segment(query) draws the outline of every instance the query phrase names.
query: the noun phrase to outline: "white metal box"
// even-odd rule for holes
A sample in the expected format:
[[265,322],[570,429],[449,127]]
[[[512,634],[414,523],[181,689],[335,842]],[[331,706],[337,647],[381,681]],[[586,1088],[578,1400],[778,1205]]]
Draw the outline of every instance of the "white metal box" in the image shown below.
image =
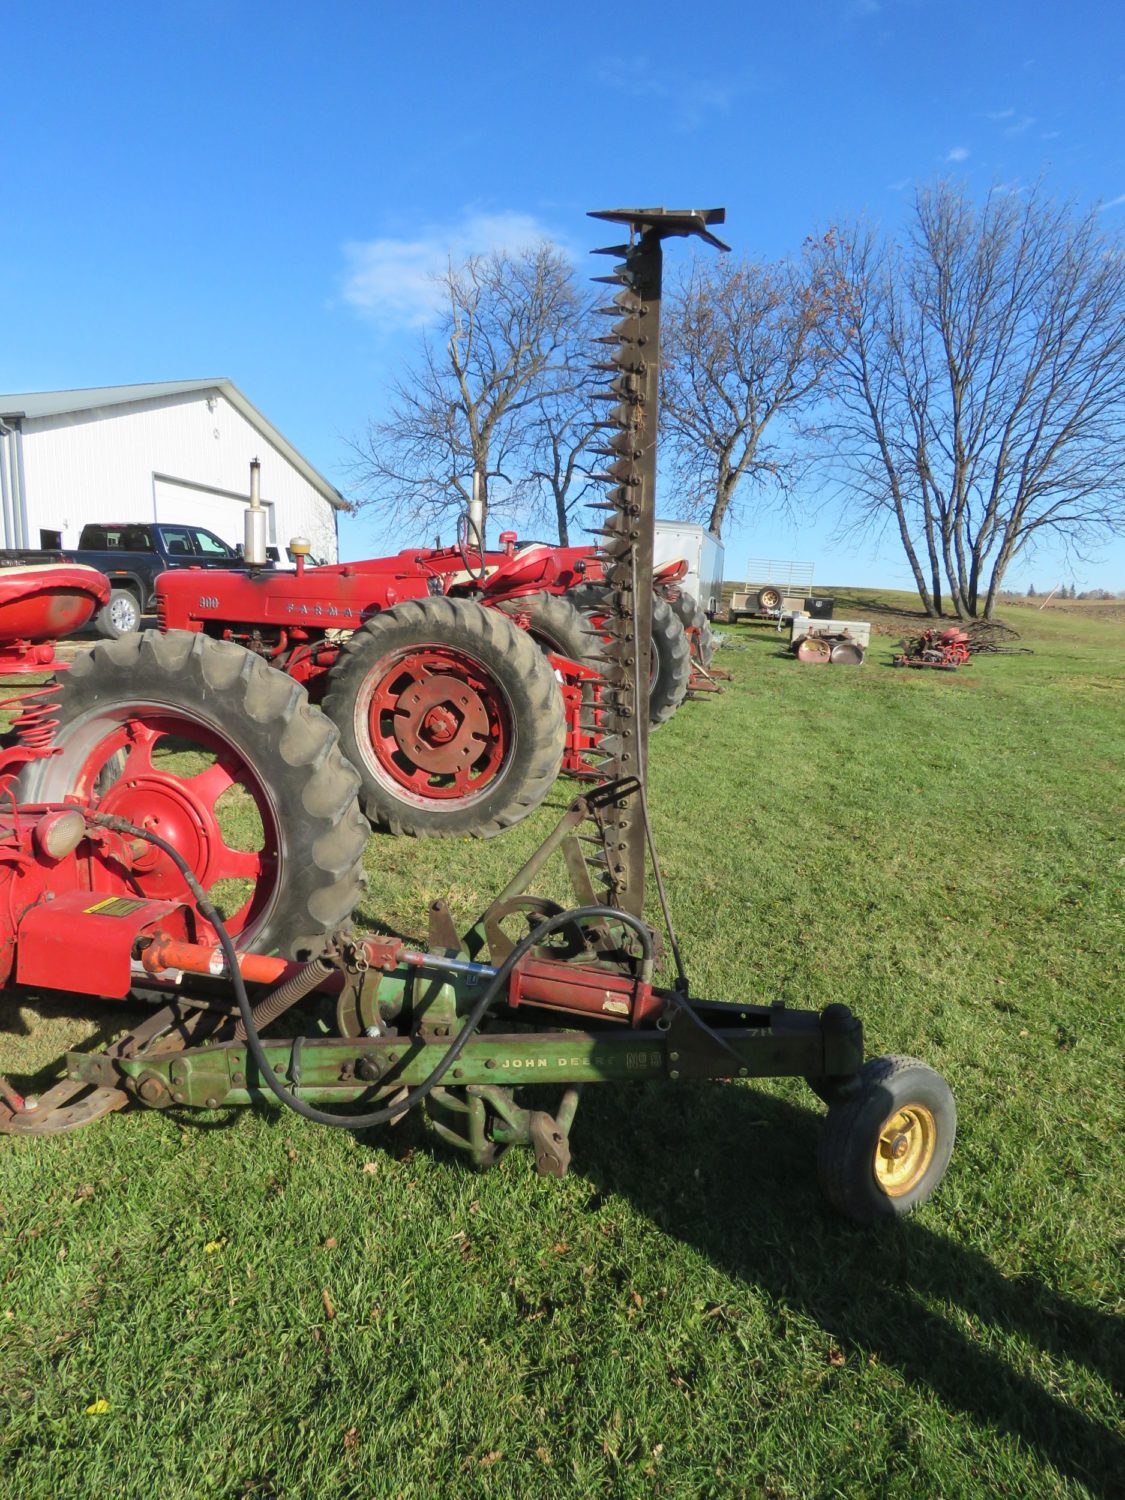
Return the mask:
[[838,619],[824,620],[814,619],[807,615],[801,613],[792,615],[790,641],[795,642],[808,636],[846,637],[866,649],[870,644],[871,623],[866,621],[842,620]]

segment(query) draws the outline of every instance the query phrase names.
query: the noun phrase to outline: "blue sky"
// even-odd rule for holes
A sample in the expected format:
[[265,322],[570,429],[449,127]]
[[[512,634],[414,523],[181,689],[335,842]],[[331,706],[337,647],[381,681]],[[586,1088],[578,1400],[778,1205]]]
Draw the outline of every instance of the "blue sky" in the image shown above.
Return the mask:
[[[726,205],[728,238],[738,253],[779,257],[834,220],[865,213],[893,226],[918,182],[952,171],[976,188],[1046,178],[1055,193],[1103,203],[1106,226],[1125,226],[1125,7],[1105,0],[792,0],[787,3],[611,4],[322,3],[48,4],[7,7],[0,131],[4,146],[0,387],[11,391],[228,375],[331,480],[347,490],[347,440],[382,410],[391,377],[409,359],[424,309],[425,271],[445,255],[543,231],[582,256],[605,238],[584,211],[619,204]],[[812,511],[795,527],[759,515],[728,538],[728,577],[738,577],[749,553],[815,560],[818,580],[910,586],[905,562],[894,548],[833,543],[830,521]],[[1125,587],[1125,542],[1074,571],[1080,586]],[[363,517],[342,523],[344,555],[357,556],[411,539],[381,537]],[[1012,584],[1050,586],[1061,565],[1046,555],[1010,574]]]

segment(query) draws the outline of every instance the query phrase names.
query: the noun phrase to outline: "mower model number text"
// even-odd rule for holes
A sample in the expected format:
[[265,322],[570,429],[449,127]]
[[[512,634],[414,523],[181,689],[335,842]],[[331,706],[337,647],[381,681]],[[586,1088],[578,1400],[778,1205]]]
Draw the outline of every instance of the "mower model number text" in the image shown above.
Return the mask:
[[631,1071],[647,1071],[648,1069],[659,1068],[662,1062],[662,1055],[659,1051],[643,1052],[627,1052],[625,1056],[626,1070]]

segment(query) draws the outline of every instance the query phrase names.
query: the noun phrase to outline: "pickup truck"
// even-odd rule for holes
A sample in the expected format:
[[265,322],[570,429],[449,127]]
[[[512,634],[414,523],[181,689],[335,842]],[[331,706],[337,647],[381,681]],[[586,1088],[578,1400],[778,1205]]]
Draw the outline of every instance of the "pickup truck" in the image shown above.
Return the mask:
[[89,523],[81,531],[78,549],[60,554],[66,559],[92,566],[108,578],[111,585],[110,599],[94,620],[100,634],[112,639],[139,628],[142,614],[156,612],[155,580],[164,571],[183,568],[238,568],[241,551],[231,547],[210,531],[194,525],[154,523]]

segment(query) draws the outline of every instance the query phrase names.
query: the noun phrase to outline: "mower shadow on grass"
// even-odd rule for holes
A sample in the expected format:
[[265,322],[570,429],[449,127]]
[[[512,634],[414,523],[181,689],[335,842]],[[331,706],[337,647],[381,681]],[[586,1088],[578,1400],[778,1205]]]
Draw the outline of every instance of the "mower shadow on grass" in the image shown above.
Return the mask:
[[[62,1049],[83,1053],[96,1053],[151,1013],[143,1007],[117,1002],[100,1003],[68,995],[22,993],[0,1020],[0,1072],[25,1093],[42,1091],[60,1076]],[[30,1024],[23,1014],[26,1009],[34,1016]],[[75,1037],[76,1026],[84,1033]],[[14,1045],[17,1039],[24,1045]]]
[[[1009,1433],[1059,1470],[1107,1497],[1121,1495],[1125,1448],[1112,1429],[1056,1397],[1017,1367],[1026,1357],[1018,1342],[1093,1371],[1118,1391],[1125,1382],[1125,1347],[1119,1320],[1073,1303],[1030,1276],[1008,1280],[984,1257],[910,1218],[861,1229],[841,1219],[821,1200],[814,1173],[820,1115],[744,1086],[715,1085],[676,1090],[638,1084],[628,1091],[587,1090],[573,1132],[575,1169],[602,1194],[619,1194],[664,1231],[705,1254],[717,1268],[817,1322],[847,1356],[887,1364],[981,1426]],[[1017,1341],[1010,1362],[982,1347],[994,1332],[996,1342]],[[959,1331],[957,1322],[970,1324],[972,1338]],[[933,1210],[940,1216],[940,1189]]]

